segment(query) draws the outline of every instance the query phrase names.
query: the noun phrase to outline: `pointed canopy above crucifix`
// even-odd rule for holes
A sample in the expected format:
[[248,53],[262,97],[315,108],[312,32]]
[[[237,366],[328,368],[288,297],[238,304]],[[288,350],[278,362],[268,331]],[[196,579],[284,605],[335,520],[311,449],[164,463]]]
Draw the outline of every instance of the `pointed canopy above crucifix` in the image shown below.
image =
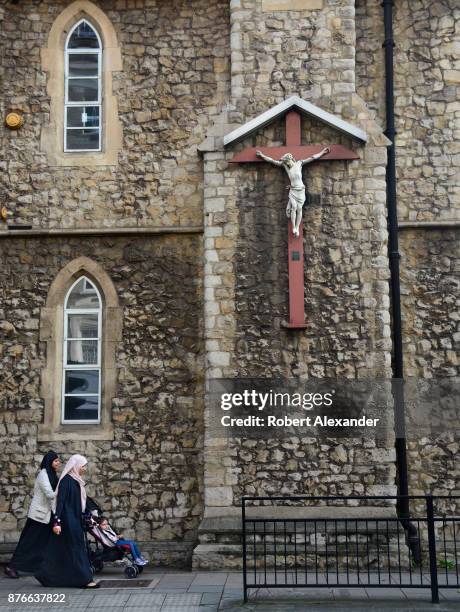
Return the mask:
[[334,115],[305,100],[295,95],[290,97],[229,133],[224,138],[224,145],[227,146],[242,139],[291,111],[296,111],[301,114],[309,116],[363,143],[367,142],[367,136],[366,132]]

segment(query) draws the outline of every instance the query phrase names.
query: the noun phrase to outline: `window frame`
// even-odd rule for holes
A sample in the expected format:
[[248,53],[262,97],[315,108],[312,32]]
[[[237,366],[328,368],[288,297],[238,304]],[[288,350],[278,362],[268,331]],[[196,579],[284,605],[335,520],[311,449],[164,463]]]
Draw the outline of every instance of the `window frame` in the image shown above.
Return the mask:
[[[82,18],[71,28],[66,38],[64,49],[65,56],[64,61],[64,153],[102,152],[102,140],[103,134],[102,130],[103,114],[103,94],[102,90],[103,84],[103,73],[102,69],[103,53],[102,40],[96,28],[86,19]],[[67,113],[69,107],[96,106],[99,108],[99,123],[98,127],[99,143],[99,148],[81,149],[69,149],[67,145],[67,131],[72,130],[85,129],[80,127],[67,127]],[[68,100],[69,79],[84,78],[97,80],[98,86],[98,97],[97,101],[79,101],[73,102]],[[97,76],[91,77],[71,77],[69,74],[69,56],[72,54],[91,55],[89,54],[97,55],[98,59],[98,65]],[[94,31],[98,41],[99,47],[95,48],[68,49],[69,42],[75,30],[81,23],[85,23]],[[90,130],[96,128],[86,128]]]
[[[103,342],[102,331],[103,304],[100,293],[95,283],[93,282],[84,275],[82,275],[72,284],[67,293],[64,300],[63,335],[62,368],[61,401],[61,418],[60,420],[62,425],[73,424],[100,425],[101,421],[102,395],[102,378],[103,374],[102,361],[102,346]],[[65,419],[65,399],[69,396],[78,396],[80,395],[65,393],[66,376],[66,372],[74,370],[93,370],[99,372],[98,383],[98,393],[82,393],[81,396],[98,397],[98,415],[97,419]],[[97,340],[97,364],[67,364],[68,344],[72,339],[83,340]],[[68,337],[68,323],[69,315],[74,315],[95,314],[96,312],[98,316],[97,338],[78,338]],[[90,309],[86,308],[67,308],[68,300],[75,286],[84,279],[85,285],[89,282],[94,288],[98,298],[99,307]]]

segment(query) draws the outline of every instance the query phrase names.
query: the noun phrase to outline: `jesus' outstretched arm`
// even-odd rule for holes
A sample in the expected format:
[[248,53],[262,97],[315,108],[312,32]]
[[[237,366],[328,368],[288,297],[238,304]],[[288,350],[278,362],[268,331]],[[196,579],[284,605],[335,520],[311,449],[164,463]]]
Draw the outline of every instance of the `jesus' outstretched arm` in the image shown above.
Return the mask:
[[319,159],[331,151],[329,147],[325,147],[323,150],[318,153],[312,156],[301,161],[302,166],[312,162],[318,159]]
[[260,151],[256,151],[256,156],[261,158],[265,161],[277,166],[281,166],[283,165],[281,161],[279,161],[275,160],[268,156],[267,156]]

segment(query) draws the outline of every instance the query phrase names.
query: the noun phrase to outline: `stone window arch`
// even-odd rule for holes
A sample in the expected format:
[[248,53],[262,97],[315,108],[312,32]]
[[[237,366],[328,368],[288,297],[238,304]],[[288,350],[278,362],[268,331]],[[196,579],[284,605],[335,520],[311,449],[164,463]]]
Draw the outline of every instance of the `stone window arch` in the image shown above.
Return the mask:
[[[112,91],[112,73],[122,70],[121,54],[114,28],[111,22],[102,10],[88,0],[76,0],[61,12],[54,22],[49,33],[47,47],[41,50],[42,69],[48,73],[47,84],[47,92],[50,97],[50,124],[42,127],[41,136],[41,150],[47,154],[49,166],[77,166],[116,165],[118,161],[118,153],[122,145],[122,128],[118,116],[117,100]],[[67,70],[68,60],[67,43],[72,32],[79,23],[86,23],[96,34],[100,41],[101,51],[101,58],[100,88],[102,93],[100,111],[100,127],[101,135],[100,146],[91,150],[69,150],[65,138],[67,99],[66,95],[67,85]]]
[[[55,278],[50,288],[45,308],[41,310],[40,340],[46,343],[46,367],[42,373],[41,394],[44,401],[44,421],[39,427],[38,440],[113,440],[113,428],[111,416],[112,401],[116,394],[117,373],[115,355],[117,345],[121,340],[122,314],[115,288],[109,276],[100,265],[86,257],[79,257],[65,266]],[[63,418],[65,406],[66,346],[65,326],[68,325],[68,317],[75,309],[69,307],[69,299],[73,289],[83,283],[86,278],[89,290],[92,286],[99,300],[100,314],[98,333],[100,340],[98,364],[100,368],[99,396],[100,400],[98,419],[86,419],[92,422],[67,422]]]

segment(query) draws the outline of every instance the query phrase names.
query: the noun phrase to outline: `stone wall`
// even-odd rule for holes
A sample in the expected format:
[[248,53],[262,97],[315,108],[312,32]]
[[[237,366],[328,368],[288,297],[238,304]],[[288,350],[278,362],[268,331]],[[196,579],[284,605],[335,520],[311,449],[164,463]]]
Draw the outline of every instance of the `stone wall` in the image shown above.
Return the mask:
[[[460,208],[458,172],[459,132],[456,126],[458,122],[460,85],[458,32],[460,15],[457,3],[449,0],[438,2],[398,0],[395,4],[394,25],[395,49],[395,78],[396,150],[398,190],[398,215],[400,221],[458,221]],[[406,376],[450,386],[452,399],[456,397],[455,381],[459,373],[458,291],[460,280],[458,229],[438,228],[404,229],[400,234],[402,311],[405,370]],[[415,494],[437,493],[446,494],[460,489],[460,476],[456,462],[458,443],[455,422],[445,422],[446,434],[434,437],[408,429],[408,459],[411,491]],[[376,114],[376,120],[383,125],[385,121],[384,90],[383,37],[383,12],[379,2],[357,0],[357,90]]]
[[[352,162],[336,161],[315,163],[304,168],[304,180],[312,202],[304,208],[305,302],[307,329],[299,334],[293,334],[281,326],[288,318],[287,245],[287,224],[285,211],[289,181],[284,171],[265,164],[233,165],[228,171],[237,176],[237,206],[239,213],[239,232],[235,265],[236,273],[236,308],[237,346],[233,360],[240,375],[259,376],[281,373],[287,376],[310,376],[329,378],[363,378],[371,371],[382,376],[388,373],[390,344],[388,318],[386,235],[377,228],[385,223],[384,192],[384,167],[386,152],[382,148],[380,160],[367,161],[365,150],[335,131],[315,121],[303,118],[302,142],[339,143],[356,150],[363,159]],[[284,120],[244,142],[238,147],[261,146],[284,141]]]
[[340,0],[332,2],[328,0],[306,0],[302,2],[267,2],[263,0],[232,0],[231,25],[232,44],[231,67],[232,97],[241,118],[248,118],[283,100],[294,93],[329,110],[349,94],[355,91],[354,76],[355,29],[354,22],[354,0]]
[[[458,35],[460,24],[460,11],[456,0],[446,0],[441,2],[396,0],[394,14],[394,31],[395,111],[397,175],[398,181],[398,210],[400,220],[427,220],[460,219],[460,192],[457,169],[459,164],[460,134],[458,129],[460,76],[458,65],[460,54]],[[357,91],[377,114],[377,120],[384,126],[385,115],[383,39],[383,11],[379,0],[356,0],[357,47],[356,51]]]
[[401,233],[401,251],[405,264],[402,270],[402,305],[404,332],[405,373],[419,386],[422,382],[431,386],[436,393],[437,403],[424,408],[428,411],[427,421],[433,422],[440,416],[440,428],[436,437],[409,427],[408,438],[408,458],[411,491],[415,494],[425,494],[431,491],[435,494],[448,495],[460,491],[460,472],[458,467],[459,427],[458,399],[460,376],[459,348],[460,344],[460,236],[458,230],[406,230]]
[[[375,229],[386,221],[378,190],[385,167],[360,160],[353,162],[319,162],[305,168],[304,177],[312,201],[304,210],[305,295],[307,330],[294,332],[285,329],[282,324],[288,320],[287,229],[285,210],[288,180],[283,171],[265,164],[238,166],[231,171],[238,176],[237,206],[239,211],[239,236],[237,241],[235,302],[236,318],[236,343],[231,362],[239,376],[268,378],[280,376],[289,379],[325,378],[339,381],[349,378],[384,377],[389,375],[389,347],[386,238]],[[235,440],[238,482],[233,488],[235,504],[242,494],[344,494],[392,491],[394,480],[394,453],[388,440],[366,443],[361,440],[345,440],[298,438],[286,439],[252,440]],[[364,149],[355,145],[351,140],[312,120],[303,119],[302,142],[340,143],[350,148],[357,148],[360,156],[365,157]],[[261,146],[284,140],[283,121],[239,146]],[[378,466],[374,465],[373,457],[378,446],[382,447]],[[361,192],[366,183],[366,193]]]
[[[318,162],[304,170],[309,193],[315,195],[304,213],[305,285],[306,330],[291,332],[281,326],[288,317],[287,265],[287,225],[285,215],[288,182],[282,170],[262,164],[241,165],[228,163],[236,152],[250,146],[275,146],[284,143],[284,121],[276,122],[224,152],[205,153],[205,253],[207,274],[205,278],[206,339],[210,378],[257,377],[267,378],[280,376],[304,381],[313,378],[360,379],[390,376],[390,347],[385,181],[386,148],[376,134],[365,148],[314,120],[303,118],[302,123],[302,142],[339,143],[357,150],[362,159],[352,162]],[[394,442],[388,439],[366,444],[361,440],[254,440],[246,439],[222,440],[215,434],[208,437],[205,449],[205,503],[207,508],[238,505],[241,494],[262,493],[394,493]],[[380,456],[377,466],[372,457]]]
[[[0,483],[7,496],[0,503],[4,539],[17,540],[39,457],[49,446],[36,441],[37,426],[44,419],[39,376],[47,358],[39,338],[40,313],[52,281],[65,264],[81,255],[95,259],[111,275],[123,308],[123,339],[117,351],[118,391],[113,403],[114,441],[52,444],[64,456],[79,450],[90,459],[90,491],[125,532],[141,540],[194,540],[204,505],[224,510],[238,503],[241,493],[394,493],[394,441],[375,442],[301,439],[257,441],[241,439],[231,444],[203,430],[203,372],[209,378],[281,375],[305,380],[311,378],[359,379],[390,376],[390,337],[385,178],[383,31],[380,0],[230,0],[125,0],[96,2],[113,23],[119,42],[123,69],[112,76],[124,135],[117,166],[52,167],[40,147],[41,131],[50,123],[50,100],[41,55],[54,20],[69,2],[24,0],[16,5],[1,3],[0,69],[5,83],[1,112],[15,109],[24,113],[25,125],[18,131],[1,130],[1,202],[7,205],[10,221],[43,228],[151,226],[200,226],[205,223],[204,258],[199,237],[183,236],[2,239],[1,320],[2,387],[0,401],[0,433],[7,441]],[[401,220],[458,220],[459,200],[455,174],[458,163],[458,82],[456,30],[460,17],[455,1],[395,1],[395,62],[399,207]],[[286,180],[280,170],[263,165],[237,166],[228,163],[242,147],[284,144],[283,123],[275,123],[226,151],[222,135],[294,93],[369,132],[369,142],[363,147],[313,121],[303,119],[303,143],[341,143],[359,151],[360,161],[318,163],[306,170],[311,201],[304,211],[307,331],[291,333],[281,327],[287,315]],[[458,235],[453,231],[401,234],[403,310],[407,373],[414,377],[458,376],[456,298]],[[458,490],[455,440],[449,436],[409,440],[410,481],[416,492]],[[197,150],[204,137],[204,169]]]
[[434,230],[425,231],[407,230],[401,233],[401,252],[404,263],[402,270],[402,303],[404,318],[404,329],[405,371],[409,377],[446,379],[460,376],[460,362],[458,352],[460,337],[459,323],[460,267],[460,238],[458,230]]
[[[2,438],[1,500],[0,513],[2,525],[0,538],[16,542],[24,521],[40,457],[52,446],[64,460],[73,452],[83,453],[89,460],[89,492],[101,505],[119,529],[141,541],[194,540],[202,509],[202,370],[201,276],[199,262],[201,240],[199,236],[159,236],[151,238],[95,238],[3,239],[0,243],[3,274],[0,283],[2,299],[0,310],[2,385],[0,400],[0,434]],[[44,343],[40,343],[38,332],[40,309],[44,306],[51,282],[64,265],[82,254],[98,262],[109,275],[115,286],[123,312],[123,336],[116,353],[118,375],[116,396],[113,402],[114,441],[37,442],[37,426],[43,419],[43,403],[41,399],[40,373],[45,364]]]
[[94,167],[89,156],[88,168],[49,168],[46,155],[40,150],[40,133],[50,120],[50,99],[47,93],[47,73],[43,72],[40,53],[46,46],[51,25],[68,3],[25,0],[16,6],[9,3],[0,7],[1,35],[0,59],[3,79],[3,110],[16,109],[24,113],[25,125],[19,131],[0,130],[0,145],[9,155],[1,162],[2,188],[10,222],[31,224],[42,227],[64,227],[160,225],[202,225],[202,167],[197,152],[197,144],[202,141],[209,126],[229,96],[229,13],[227,0],[175,0],[168,2],[147,0],[135,3],[104,1],[96,3],[107,15],[115,28],[121,52],[123,71],[114,73],[113,90],[118,102],[119,117],[123,128],[123,143],[117,166]]

